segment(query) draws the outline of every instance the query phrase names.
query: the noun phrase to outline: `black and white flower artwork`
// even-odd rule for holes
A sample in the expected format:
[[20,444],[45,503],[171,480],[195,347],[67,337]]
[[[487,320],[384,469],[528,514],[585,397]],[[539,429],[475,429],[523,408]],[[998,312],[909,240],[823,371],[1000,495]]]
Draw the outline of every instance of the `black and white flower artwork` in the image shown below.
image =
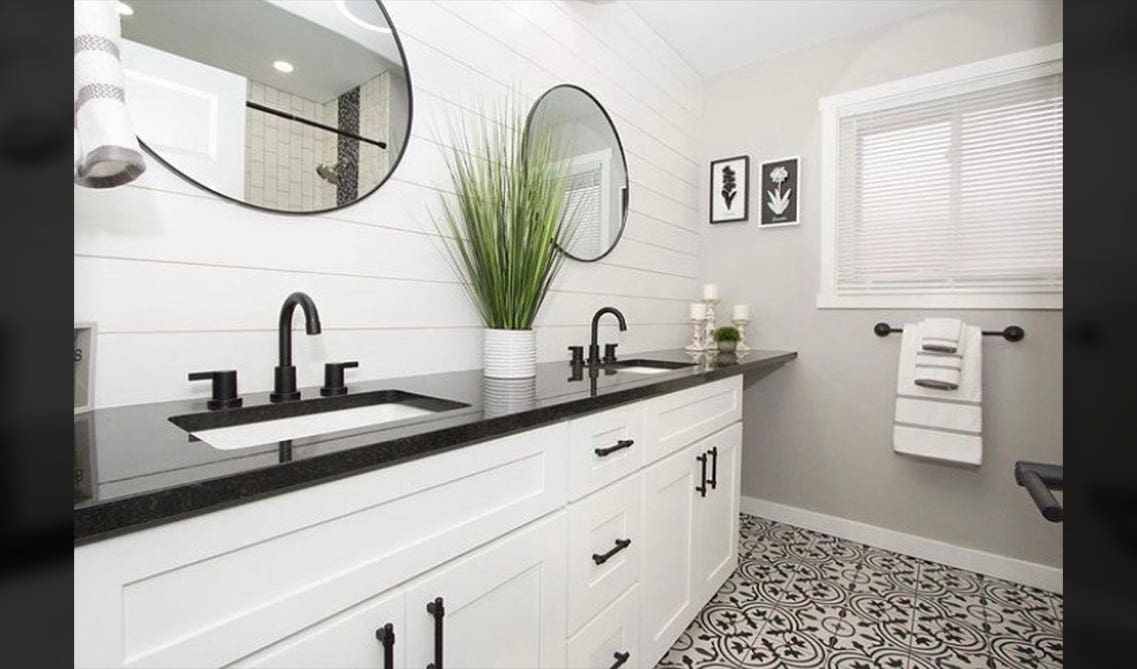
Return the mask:
[[710,223],[747,221],[749,213],[749,156],[739,156],[711,162],[710,197]]
[[800,157],[789,157],[775,160],[765,161],[760,164],[761,213],[759,217],[759,225],[764,228],[799,224],[800,179],[799,177]]

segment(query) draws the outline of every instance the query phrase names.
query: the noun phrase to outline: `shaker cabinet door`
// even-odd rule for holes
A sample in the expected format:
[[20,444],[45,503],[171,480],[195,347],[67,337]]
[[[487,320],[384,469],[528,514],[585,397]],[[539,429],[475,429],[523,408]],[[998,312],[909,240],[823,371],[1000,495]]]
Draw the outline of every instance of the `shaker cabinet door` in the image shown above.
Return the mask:
[[736,423],[697,443],[697,449],[708,456],[708,479],[706,496],[697,499],[696,509],[695,572],[693,579],[696,600],[701,604],[708,601],[736,568],[740,494],[741,423]]
[[408,667],[442,666],[446,669],[530,669],[563,667],[565,662],[566,590],[566,517],[563,511],[512,532],[489,544],[426,573],[407,587],[406,601],[407,633],[406,659]]

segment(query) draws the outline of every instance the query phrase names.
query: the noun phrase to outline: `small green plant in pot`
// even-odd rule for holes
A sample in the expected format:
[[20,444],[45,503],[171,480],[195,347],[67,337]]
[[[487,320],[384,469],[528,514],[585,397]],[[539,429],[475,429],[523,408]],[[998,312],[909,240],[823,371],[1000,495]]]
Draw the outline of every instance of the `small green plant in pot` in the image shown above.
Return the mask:
[[568,248],[575,228],[575,212],[566,211],[565,194],[568,182],[568,167],[560,135],[549,127],[527,131],[525,118],[517,94],[490,108],[480,103],[476,111],[451,120],[446,162],[455,195],[441,196],[441,214],[432,218],[450,264],[485,325],[484,374],[492,378],[528,378],[536,375],[536,350],[533,322],[566,257],[556,247]]
[[714,330],[713,335],[715,341],[720,352],[734,353],[741,338],[740,330],[733,326],[723,326]]

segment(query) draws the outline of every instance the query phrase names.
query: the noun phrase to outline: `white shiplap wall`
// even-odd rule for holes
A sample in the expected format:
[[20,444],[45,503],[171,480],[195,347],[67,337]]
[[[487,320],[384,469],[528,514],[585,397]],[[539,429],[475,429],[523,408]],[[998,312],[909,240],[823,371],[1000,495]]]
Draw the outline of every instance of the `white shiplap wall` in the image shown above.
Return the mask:
[[[447,118],[467,111],[478,96],[500,97],[516,87],[527,105],[555,83],[574,82],[592,91],[611,113],[627,152],[631,185],[628,227],[618,248],[598,264],[568,262],[537,322],[539,359],[561,359],[569,344],[587,343],[589,318],[598,307],[612,303],[627,315],[630,329],[619,338],[626,353],[685,344],[687,301],[697,295],[699,258],[696,122],[701,106],[702,80],[622,3],[558,2],[386,2],[406,51],[414,87],[415,114],[406,156],[384,188],[354,206],[321,216],[274,215],[227,203],[185,183],[151,159],[144,177],[132,185],[107,191],[75,190],[75,319],[99,322],[95,404],[107,406],[207,395],[207,384],[188,384],[186,372],[219,368],[238,368],[242,392],[270,389],[276,356],[275,324],[282,299],[294,289],[309,293],[319,307],[325,334],[315,338],[296,333],[294,356],[302,386],[319,385],[324,361],[359,359],[357,380],[481,366],[481,325],[442,257],[427,212],[448,187],[442,156]],[[616,328],[605,324],[605,337],[614,341]]]

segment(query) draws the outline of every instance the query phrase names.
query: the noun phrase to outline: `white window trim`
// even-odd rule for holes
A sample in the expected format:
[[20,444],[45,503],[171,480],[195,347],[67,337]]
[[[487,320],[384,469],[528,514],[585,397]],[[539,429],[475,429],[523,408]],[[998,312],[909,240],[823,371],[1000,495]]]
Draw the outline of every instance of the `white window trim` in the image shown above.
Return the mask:
[[1062,42],[1050,45],[825,97],[820,99],[822,156],[821,165],[821,229],[820,288],[817,298],[817,308],[1012,309],[1062,309],[1062,293],[960,294],[921,294],[838,295],[836,290],[837,262],[836,258],[838,129],[840,114],[859,113],[896,106],[899,98],[905,103],[957,94],[999,83],[1005,83],[1040,75],[1040,66],[1056,73],[1062,71]]

